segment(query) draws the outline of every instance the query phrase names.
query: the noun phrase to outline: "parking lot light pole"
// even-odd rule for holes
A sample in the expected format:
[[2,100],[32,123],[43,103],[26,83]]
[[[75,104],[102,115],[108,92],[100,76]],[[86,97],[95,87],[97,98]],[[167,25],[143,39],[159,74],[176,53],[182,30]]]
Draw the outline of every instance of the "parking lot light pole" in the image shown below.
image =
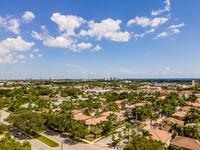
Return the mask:
[[61,142],[61,150],[63,150],[63,144],[64,140],[62,141]]

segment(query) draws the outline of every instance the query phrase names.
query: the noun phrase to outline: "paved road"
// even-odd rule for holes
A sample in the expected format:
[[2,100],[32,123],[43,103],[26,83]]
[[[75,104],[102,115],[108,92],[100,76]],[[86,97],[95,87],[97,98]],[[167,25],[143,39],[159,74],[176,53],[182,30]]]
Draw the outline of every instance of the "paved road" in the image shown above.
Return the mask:
[[[103,146],[104,147],[108,147],[112,142],[112,135],[111,135],[107,137],[96,143]],[[123,137],[124,133],[123,135],[123,129],[126,127],[123,127],[116,130],[117,131],[121,131]],[[120,138],[118,137],[118,133],[113,135],[116,137],[114,138],[116,139]]]
[[86,144],[78,143],[78,142],[66,137],[61,135],[61,134],[56,133],[52,131],[46,131],[42,133],[41,134],[59,143],[62,143],[60,148],[63,147],[63,150],[105,150],[107,149],[97,144]]

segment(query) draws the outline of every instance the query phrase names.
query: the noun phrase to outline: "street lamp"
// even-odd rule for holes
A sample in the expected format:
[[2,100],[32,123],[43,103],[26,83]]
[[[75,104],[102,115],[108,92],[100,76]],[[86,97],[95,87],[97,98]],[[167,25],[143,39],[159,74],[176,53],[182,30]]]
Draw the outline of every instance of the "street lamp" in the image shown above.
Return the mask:
[[63,144],[64,140],[62,141],[61,142],[61,150],[63,150]]

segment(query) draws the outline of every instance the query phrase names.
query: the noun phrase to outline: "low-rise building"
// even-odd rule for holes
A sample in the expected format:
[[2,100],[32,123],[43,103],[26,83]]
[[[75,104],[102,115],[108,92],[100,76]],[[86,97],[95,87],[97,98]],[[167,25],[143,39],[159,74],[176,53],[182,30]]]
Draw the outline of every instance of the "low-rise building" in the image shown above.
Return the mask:
[[187,114],[187,112],[181,111],[177,111],[179,112],[175,112],[172,116],[180,117],[178,118],[181,120],[185,119],[184,118]]
[[[122,100],[118,100],[114,102],[119,106],[120,109],[122,109],[122,104],[120,104],[124,101],[127,101],[129,99],[126,99]],[[127,106],[127,105],[128,104],[124,105]]]
[[176,136],[171,142],[170,144],[176,146],[184,148],[182,149],[193,150],[200,150],[200,142],[199,140],[186,137],[180,136]]
[[149,132],[152,136],[151,138],[154,140],[160,141],[165,144],[166,148],[167,147],[169,146],[172,139],[172,136],[173,134],[162,130],[151,128],[148,130]]
[[184,108],[183,106],[181,110],[184,112],[189,112],[192,107],[188,106],[185,106]]
[[170,117],[166,118],[160,123],[157,123],[155,124],[156,128],[160,129],[161,130],[167,131],[167,133],[170,129],[172,127],[168,124],[172,123],[180,125],[180,126],[184,124],[184,121],[180,120]]
[[193,93],[190,91],[181,91],[177,94],[179,94],[179,98],[185,98],[183,97],[188,98],[189,98],[189,95]]
[[137,106],[143,106],[147,104],[145,103],[136,103],[138,104],[134,104],[132,105],[126,106],[126,112],[131,113],[132,113],[132,109],[136,107]]
[[79,120],[88,120],[92,118],[89,116],[87,116],[83,114],[75,114],[73,119],[78,121]]
[[88,120],[87,119],[85,123],[88,127],[90,129],[94,126],[101,122],[102,121],[108,121],[107,116],[105,116],[98,118],[93,118]]
[[191,105],[198,109],[200,109],[200,104],[198,103],[189,103],[189,105]]
[[100,115],[103,117],[104,116],[108,117],[110,114],[115,114],[117,117],[117,121],[125,120],[122,118],[124,118],[124,114],[122,113],[115,112],[109,111],[108,112],[104,112]]

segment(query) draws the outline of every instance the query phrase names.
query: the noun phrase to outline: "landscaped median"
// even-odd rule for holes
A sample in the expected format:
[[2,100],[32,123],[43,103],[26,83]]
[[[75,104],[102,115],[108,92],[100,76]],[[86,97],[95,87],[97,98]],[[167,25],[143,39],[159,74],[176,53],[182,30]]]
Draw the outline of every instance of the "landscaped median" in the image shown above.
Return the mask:
[[58,143],[40,134],[38,134],[35,136],[33,137],[44,143],[51,147],[57,147],[60,145]]
[[117,132],[119,131],[114,131],[112,132],[102,136],[101,137],[100,139],[94,142],[95,143],[96,143],[105,138],[111,135],[119,133]]
[[108,146],[111,148],[115,146],[120,142],[126,138],[128,137],[128,135],[124,135],[124,136],[118,139],[111,143],[112,144]]

